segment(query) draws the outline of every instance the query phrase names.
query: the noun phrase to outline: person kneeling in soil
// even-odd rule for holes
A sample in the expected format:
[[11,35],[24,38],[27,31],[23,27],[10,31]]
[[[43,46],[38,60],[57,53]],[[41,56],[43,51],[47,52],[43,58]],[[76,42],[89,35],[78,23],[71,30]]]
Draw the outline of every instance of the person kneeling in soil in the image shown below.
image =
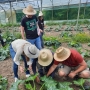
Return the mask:
[[79,77],[86,78],[90,78],[90,72],[88,67],[87,69],[87,64],[86,63],[82,57],[79,53],[78,51],[77,53],[77,51],[73,49],[69,49],[64,47],[59,47],[54,54],[54,62],[50,69],[49,70],[47,74],[48,77],[55,69],[58,65],[60,63],[64,64],[63,65],[63,67],[58,69],[59,76],[62,77],[69,76],[70,78],[74,78],[77,74]]
[[26,72],[26,77],[29,77],[30,75],[29,69],[30,70],[32,70],[31,64],[32,66],[32,60],[31,62],[30,58],[37,58],[39,54],[39,49],[37,49],[35,45],[33,45],[29,42],[25,40],[21,39],[16,39],[18,40],[13,41],[10,46],[10,54],[13,60],[13,68],[15,80],[15,83],[18,79],[18,65],[19,67],[19,71],[20,69],[21,73],[25,71],[24,70],[22,66],[20,64],[20,55],[24,61],[25,68]]
[[[39,75],[40,76],[37,76],[36,81],[38,83],[40,83],[40,78],[39,77],[41,77],[47,74],[47,73],[49,69],[52,65],[54,60],[53,59],[53,54],[49,49],[45,49],[45,48],[41,50],[40,49],[40,53],[38,57],[37,67]],[[54,77],[55,71],[51,73],[50,76],[53,77]]]

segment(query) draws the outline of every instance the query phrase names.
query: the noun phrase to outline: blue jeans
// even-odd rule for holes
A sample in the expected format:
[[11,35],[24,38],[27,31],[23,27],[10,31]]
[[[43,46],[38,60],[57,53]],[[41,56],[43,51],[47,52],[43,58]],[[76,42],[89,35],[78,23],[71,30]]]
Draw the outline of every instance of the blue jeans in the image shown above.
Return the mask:
[[[13,63],[13,67],[14,77],[18,78],[18,65],[14,63],[14,60]],[[29,70],[26,69],[30,66],[28,66],[25,58],[24,55],[21,55],[21,56],[24,61],[24,65],[26,70],[26,74],[30,74]],[[10,47],[10,54],[13,61],[16,53],[13,49],[11,44]]]
[[[41,45],[41,41],[39,36],[38,38],[34,39],[27,39],[27,41],[34,45],[40,50],[42,49]],[[36,65],[37,59],[38,57],[34,59],[33,58],[32,69],[35,75],[36,71]]]
[[43,37],[43,33],[42,32],[40,36],[41,41],[41,45],[43,49],[44,47]]

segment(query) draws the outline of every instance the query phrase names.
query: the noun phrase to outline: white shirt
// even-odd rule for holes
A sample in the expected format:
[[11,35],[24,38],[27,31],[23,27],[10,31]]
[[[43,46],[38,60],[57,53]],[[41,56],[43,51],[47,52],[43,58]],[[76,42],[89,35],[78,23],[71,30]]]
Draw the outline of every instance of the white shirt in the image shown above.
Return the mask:
[[[12,47],[16,53],[14,58],[14,62],[18,65],[20,65],[20,57],[23,52],[23,46],[26,44],[31,44],[31,43],[23,39],[19,39],[15,40],[11,43]],[[28,65],[32,64],[31,60],[30,59],[27,63]]]

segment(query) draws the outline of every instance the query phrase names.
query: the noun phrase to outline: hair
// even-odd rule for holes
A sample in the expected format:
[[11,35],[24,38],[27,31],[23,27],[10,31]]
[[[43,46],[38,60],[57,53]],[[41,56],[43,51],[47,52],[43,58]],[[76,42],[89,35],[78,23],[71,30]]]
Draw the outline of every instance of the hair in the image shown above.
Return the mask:
[[[38,20],[41,21],[41,17],[44,17],[42,16],[38,16]],[[42,20],[43,22],[43,19]]]
[[29,56],[28,58],[24,52],[23,51],[23,55],[25,56],[26,61],[29,61]]

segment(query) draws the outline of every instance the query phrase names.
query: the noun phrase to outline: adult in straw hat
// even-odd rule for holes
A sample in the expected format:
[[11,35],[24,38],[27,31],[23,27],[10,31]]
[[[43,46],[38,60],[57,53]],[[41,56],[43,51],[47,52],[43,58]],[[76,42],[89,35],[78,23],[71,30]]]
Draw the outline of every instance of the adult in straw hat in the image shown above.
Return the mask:
[[[40,30],[38,24],[38,20],[35,14],[36,14],[36,10],[34,10],[34,8],[30,5],[28,6],[27,7],[23,9],[23,13],[25,14],[25,17],[22,18],[21,25],[21,34],[23,39],[25,39],[32,44],[34,44],[39,50],[43,47],[41,47],[41,42],[39,34],[40,36]],[[32,68],[34,73],[36,73],[36,66],[35,68],[36,64],[36,60],[34,59],[33,58],[33,63]],[[25,31],[25,36],[24,34]],[[26,39],[25,37],[26,35]]]
[[[54,60],[53,59],[53,53],[48,49],[43,48],[42,51],[41,49],[38,57],[37,70],[38,68],[39,78],[38,76],[37,79],[38,84],[40,81],[39,77],[43,77],[42,76],[46,75],[49,69],[52,65]],[[50,76],[54,77],[54,71]]]
[[77,51],[73,49],[69,49],[64,47],[59,47],[56,51],[54,55],[54,62],[50,69],[49,70],[47,74],[48,77],[55,69],[58,65],[60,63],[64,64],[63,65],[63,68],[59,68],[58,72],[60,77],[70,76],[68,77],[73,78],[77,75],[80,77],[85,78],[90,78],[90,72],[88,67],[87,69],[87,64],[86,63],[82,57],[79,53],[78,51],[77,53]]
[[10,54],[13,61],[13,69],[15,81],[15,83],[18,79],[18,65],[19,67],[19,71],[20,69],[21,73],[25,71],[24,70],[22,66],[20,64],[20,56],[22,56],[22,58],[24,61],[26,72],[26,77],[29,77],[30,75],[30,74],[29,70],[33,69],[31,68],[32,64],[32,60],[31,62],[30,58],[37,58],[39,54],[39,49],[34,45],[33,45],[29,42],[25,40],[21,39],[16,39],[18,40],[15,40],[11,43],[10,48]]
[[39,11],[38,20],[38,25],[41,30],[40,29],[41,35],[40,33],[41,45],[43,49],[44,47],[43,37],[44,31],[44,20],[42,11]]

